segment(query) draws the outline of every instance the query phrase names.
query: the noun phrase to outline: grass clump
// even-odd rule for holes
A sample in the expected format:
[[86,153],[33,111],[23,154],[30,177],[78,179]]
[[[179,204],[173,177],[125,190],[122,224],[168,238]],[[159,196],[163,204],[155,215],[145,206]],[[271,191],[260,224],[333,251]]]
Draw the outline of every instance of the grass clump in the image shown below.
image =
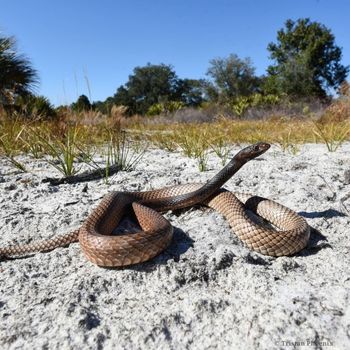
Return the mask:
[[47,162],[55,168],[61,173],[65,176],[71,176],[76,174],[80,170],[76,167],[76,163],[79,157],[79,153],[76,145],[79,131],[76,127],[68,128],[67,132],[63,140],[58,137],[53,137],[53,135],[47,135],[50,137],[45,137],[39,136],[43,149],[45,154],[47,154],[52,158],[46,158]]
[[296,155],[300,150],[299,144],[293,138],[291,130],[287,130],[289,131],[282,133],[282,135],[278,138],[277,143],[283,151],[283,152],[287,152],[293,154],[291,155]]
[[209,131],[207,127],[191,128],[188,129],[186,125],[178,130],[175,134],[175,138],[179,147],[186,156],[193,158],[197,160],[198,167],[201,172],[207,170],[208,156],[208,149],[210,142],[210,136]]
[[347,140],[350,133],[350,126],[348,122],[338,122],[340,123],[333,122],[325,124],[316,122],[315,125],[314,133],[318,139],[324,142],[329,152],[334,152]]
[[224,166],[226,165],[230,151],[230,145],[227,141],[225,136],[223,135],[219,135],[215,140],[211,142],[210,146],[214,153],[219,157],[221,161],[221,165]]
[[127,133],[123,130],[119,130],[115,131],[108,131],[108,139],[106,157],[106,170],[113,164],[118,165],[119,169],[126,171],[131,171],[137,164],[143,156],[147,148],[146,146],[142,147],[142,141],[132,140],[127,137]]

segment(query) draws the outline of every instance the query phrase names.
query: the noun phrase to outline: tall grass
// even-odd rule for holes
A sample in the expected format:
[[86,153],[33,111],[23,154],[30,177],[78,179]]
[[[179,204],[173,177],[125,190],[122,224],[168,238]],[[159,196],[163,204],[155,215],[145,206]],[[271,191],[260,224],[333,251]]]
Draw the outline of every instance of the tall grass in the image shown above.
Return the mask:
[[131,170],[140,160],[147,147],[143,140],[133,139],[122,130],[122,125],[125,121],[122,116],[124,108],[116,108],[112,109],[110,118],[102,117],[100,113],[91,111],[75,113],[66,108],[62,113],[60,118],[49,120],[29,120],[23,117],[9,117],[0,113],[0,155],[5,156],[16,168],[26,171],[24,166],[14,158],[22,153],[31,155],[34,159],[43,159],[65,176],[71,176],[77,174],[81,169],[81,163],[85,163],[95,169],[100,167],[94,160],[94,155],[107,149],[106,156],[106,162],[111,166],[117,164],[121,170]]
[[221,116],[214,122],[191,122],[187,119],[185,123],[170,122],[159,119],[136,116],[126,118],[124,107],[112,107],[107,116],[92,110],[76,113],[67,108],[62,109],[57,118],[50,120],[28,120],[18,115],[6,116],[0,113],[0,154],[4,155],[14,166],[23,171],[26,167],[18,161],[18,155],[22,153],[28,154],[35,158],[44,158],[66,177],[80,172],[82,162],[96,169],[100,166],[93,160],[96,153],[103,153],[106,167],[116,164],[123,170],[132,170],[140,160],[150,143],[170,151],[180,150],[183,154],[197,160],[199,170],[203,171],[207,169],[208,153],[210,149],[220,158],[223,165],[227,162],[230,151],[230,145],[240,143],[250,143],[262,141],[278,144],[282,150],[294,154],[298,152],[301,144],[308,142],[324,142],[329,152],[335,152],[350,136],[350,125],[349,120],[350,98],[346,97],[336,102],[329,107],[322,118],[317,120],[312,116],[300,118],[273,117],[262,120],[234,120]]

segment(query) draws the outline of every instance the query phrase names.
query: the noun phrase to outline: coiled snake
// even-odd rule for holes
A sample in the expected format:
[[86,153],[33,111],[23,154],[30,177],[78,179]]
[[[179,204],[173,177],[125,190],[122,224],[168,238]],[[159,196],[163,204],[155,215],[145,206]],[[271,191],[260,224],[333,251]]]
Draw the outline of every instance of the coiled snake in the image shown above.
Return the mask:
[[[194,184],[180,185],[151,191],[139,192],[113,192],[105,196],[100,203],[90,214],[79,229],[70,233],[32,244],[23,245],[0,248],[0,257],[4,258],[24,254],[47,251],[70,244],[79,240],[81,248],[88,260],[100,266],[125,266],[146,261],[159,254],[170,244],[174,230],[171,225],[159,212],[190,207],[197,204],[206,205],[216,210],[225,216],[236,235],[250,248],[263,254],[274,256],[292,255],[305,247],[309,239],[310,229],[306,221],[295,212],[273,201],[261,197],[241,194],[234,194],[220,187],[247,162],[264,153],[271,146],[266,143],[260,142],[239,151],[233,158],[221,171],[205,184]],[[124,216],[132,214],[134,212],[142,231],[132,234],[112,235],[113,231]],[[251,217],[247,209],[255,213],[276,226],[279,230],[267,226]]]

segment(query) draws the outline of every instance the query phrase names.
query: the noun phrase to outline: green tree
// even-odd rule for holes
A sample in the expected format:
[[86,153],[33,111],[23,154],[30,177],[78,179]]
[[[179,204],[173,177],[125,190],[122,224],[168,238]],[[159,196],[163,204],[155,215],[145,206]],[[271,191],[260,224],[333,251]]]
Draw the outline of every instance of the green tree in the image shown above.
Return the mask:
[[29,60],[24,56],[16,52],[16,43],[14,37],[0,37],[0,104],[5,105],[10,105],[14,104],[17,97],[25,95],[33,91],[38,83],[38,76],[36,71],[32,66]]
[[270,58],[274,60],[275,64],[268,67],[268,75],[265,80],[264,85],[264,90],[269,93],[285,94],[296,97],[301,97],[316,96],[321,98],[326,97],[330,89],[337,89],[345,79],[349,70],[349,66],[342,66],[341,61],[342,52],[341,48],[335,45],[335,37],[328,28],[317,22],[311,22],[309,18],[299,19],[295,22],[289,19],[285,23],[285,27],[278,31],[277,36],[277,43],[271,43],[267,46],[270,53]]
[[212,83],[208,83],[207,88],[207,92],[210,98],[222,102],[236,98],[240,96],[248,96],[258,91],[259,85],[259,78],[255,76],[255,69],[250,58],[240,59],[235,53],[226,58],[217,58],[210,61],[210,66],[206,74],[212,78]]
[[80,95],[75,103],[72,103],[71,107],[72,109],[73,110],[78,112],[90,110],[92,106],[87,96],[85,95]]
[[[133,115],[131,114],[140,113],[141,106],[139,105],[139,101],[137,97],[132,95],[132,93],[129,89],[124,86],[120,86],[117,90],[116,94],[113,96],[113,100],[115,105],[122,105],[127,107],[128,109],[128,114]],[[106,103],[107,99],[105,102]]]
[[114,96],[116,104],[124,105],[127,106],[130,114],[138,113],[145,114],[151,105],[172,100],[176,97],[178,79],[175,72],[172,67],[164,64],[156,65],[151,65],[150,63],[143,67],[136,67],[133,72],[133,74],[129,76],[128,82],[124,86],[120,86]]
[[201,79],[198,80],[194,79],[179,79],[177,83],[177,96],[176,100],[182,102],[187,106],[196,107],[200,105],[205,99],[205,81]]
[[92,107],[92,109],[98,111],[102,113],[102,114],[109,115],[112,108],[115,103],[114,99],[113,97],[109,97],[104,101],[97,101],[93,102]]

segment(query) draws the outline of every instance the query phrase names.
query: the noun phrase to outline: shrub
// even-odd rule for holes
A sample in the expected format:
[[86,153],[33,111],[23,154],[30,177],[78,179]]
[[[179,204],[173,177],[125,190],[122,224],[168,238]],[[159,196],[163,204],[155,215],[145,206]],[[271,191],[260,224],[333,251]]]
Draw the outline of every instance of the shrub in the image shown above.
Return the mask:
[[147,112],[147,115],[150,116],[154,116],[162,114],[164,111],[164,105],[160,103],[158,103],[150,106]]
[[56,112],[49,100],[43,96],[38,96],[30,94],[24,96],[18,97],[16,101],[16,105],[18,106],[19,111],[27,117],[33,118],[37,117],[42,118],[51,118],[56,116]]
[[167,101],[169,102],[162,103],[158,103],[154,104],[148,109],[147,114],[149,116],[154,116],[163,114],[166,115],[173,113],[185,107],[184,103],[180,101]]
[[248,109],[254,107],[270,107],[275,105],[280,102],[280,97],[272,94],[264,95],[258,93],[248,96],[240,96],[230,102],[230,107],[237,117],[241,118]]

